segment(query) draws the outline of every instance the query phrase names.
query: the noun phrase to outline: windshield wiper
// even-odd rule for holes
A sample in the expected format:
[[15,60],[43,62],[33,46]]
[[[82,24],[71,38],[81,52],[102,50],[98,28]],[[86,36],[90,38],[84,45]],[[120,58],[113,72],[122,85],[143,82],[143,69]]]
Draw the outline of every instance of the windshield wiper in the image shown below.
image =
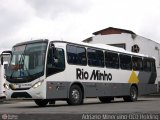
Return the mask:
[[[25,63],[24,62],[24,54],[22,54],[20,59],[18,63],[20,64],[18,65],[22,65],[25,66],[21,68],[20,69],[20,77],[21,75],[21,69],[24,71],[24,69],[24,67],[26,71],[28,75],[29,78],[31,76],[27,68]],[[23,69],[22,69],[22,68],[23,68]]]
[[10,78],[11,80],[12,76],[15,71],[13,71],[10,76]]

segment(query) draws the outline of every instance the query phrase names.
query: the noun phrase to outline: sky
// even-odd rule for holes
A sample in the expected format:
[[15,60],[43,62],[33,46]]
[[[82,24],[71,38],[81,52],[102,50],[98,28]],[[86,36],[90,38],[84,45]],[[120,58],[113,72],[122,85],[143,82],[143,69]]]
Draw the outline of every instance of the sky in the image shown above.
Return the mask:
[[63,40],[76,41],[81,41],[93,35],[92,33],[108,27],[113,27],[130,30],[141,36],[151,39],[160,43],[160,0],[0,0],[0,51],[5,50],[11,49],[14,44],[25,41],[37,39]]

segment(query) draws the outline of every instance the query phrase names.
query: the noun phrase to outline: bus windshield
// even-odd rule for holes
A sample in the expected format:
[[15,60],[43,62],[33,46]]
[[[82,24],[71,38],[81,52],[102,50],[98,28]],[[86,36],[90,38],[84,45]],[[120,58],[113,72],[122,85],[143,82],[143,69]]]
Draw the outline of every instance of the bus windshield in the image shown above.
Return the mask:
[[43,75],[44,73],[45,57],[46,53],[47,43],[45,42],[35,42],[37,43],[33,43],[21,45],[13,47],[12,52],[11,60],[6,74],[7,80],[10,80],[10,82],[14,80],[15,81],[22,79],[24,79],[20,81],[30,80],[28,81],[30,81],[39,77]]

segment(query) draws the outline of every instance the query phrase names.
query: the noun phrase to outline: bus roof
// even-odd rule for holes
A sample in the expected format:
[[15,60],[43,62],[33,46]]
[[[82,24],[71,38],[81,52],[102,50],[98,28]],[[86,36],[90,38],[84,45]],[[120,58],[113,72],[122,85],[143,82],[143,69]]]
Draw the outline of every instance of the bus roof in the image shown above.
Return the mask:
[[55,42],[66,43],[78,45],[89,47],[93,47],[94,48],[106,50],[116,52],[127,54],[129,54],[137,56],[147,57],[151,57],[155,59],[155,57],[150,56],[142,54],[132,52],[128,51],[125,50],[125,49],[112,46],[104,44],[93,44],[81,42],[73,42],[60,40],[58,41],[52,41]]
[[98,49],[108,50],[110,51],[117,52],[121,53],[134,55],[137,56],[147,57],[151,57],[155,59],[155,57],[142,54],[130,52],[131,51],[126,51],[125,49],[112,46],[104,44],[93,44],[81,42],[76,42],[78,41],[74,42],[61,40],[53,40],[43,39],[39,39],[37,40],[28,41],[24,42],[18,43],[15,45],[13,47],[21,45],[34,43],[41,42],[48,42],[48,41],[52,42],[56,43],[54,42],[58,43],[56,42],[61,43],[65,43],[79,45],[88,47],[92,47]]
[[50,40],[46,39],[37,39],[39,40],[34,40],[22,42],[15,44],[13,47],[22,45],[34,43],[41,42],[46,42]]

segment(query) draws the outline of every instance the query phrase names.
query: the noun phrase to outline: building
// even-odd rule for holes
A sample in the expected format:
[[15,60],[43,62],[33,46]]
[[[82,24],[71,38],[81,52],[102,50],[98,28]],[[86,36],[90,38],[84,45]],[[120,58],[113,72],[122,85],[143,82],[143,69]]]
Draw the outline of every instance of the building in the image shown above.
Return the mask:
[[95,44],[99,43],[106,44],[118,47],[124,48],[125,50],[134,52],[144,54],[150,56],[155,57],[156,61],[157,71],[157,76],[159,83],[160,81],[160,44],[154,41],[144,37],[140,36],[133,32],[129,30],[122,29],[110,27],[109,28],[103,29],[93,33],[93,36],[82,41],[85,42]]

